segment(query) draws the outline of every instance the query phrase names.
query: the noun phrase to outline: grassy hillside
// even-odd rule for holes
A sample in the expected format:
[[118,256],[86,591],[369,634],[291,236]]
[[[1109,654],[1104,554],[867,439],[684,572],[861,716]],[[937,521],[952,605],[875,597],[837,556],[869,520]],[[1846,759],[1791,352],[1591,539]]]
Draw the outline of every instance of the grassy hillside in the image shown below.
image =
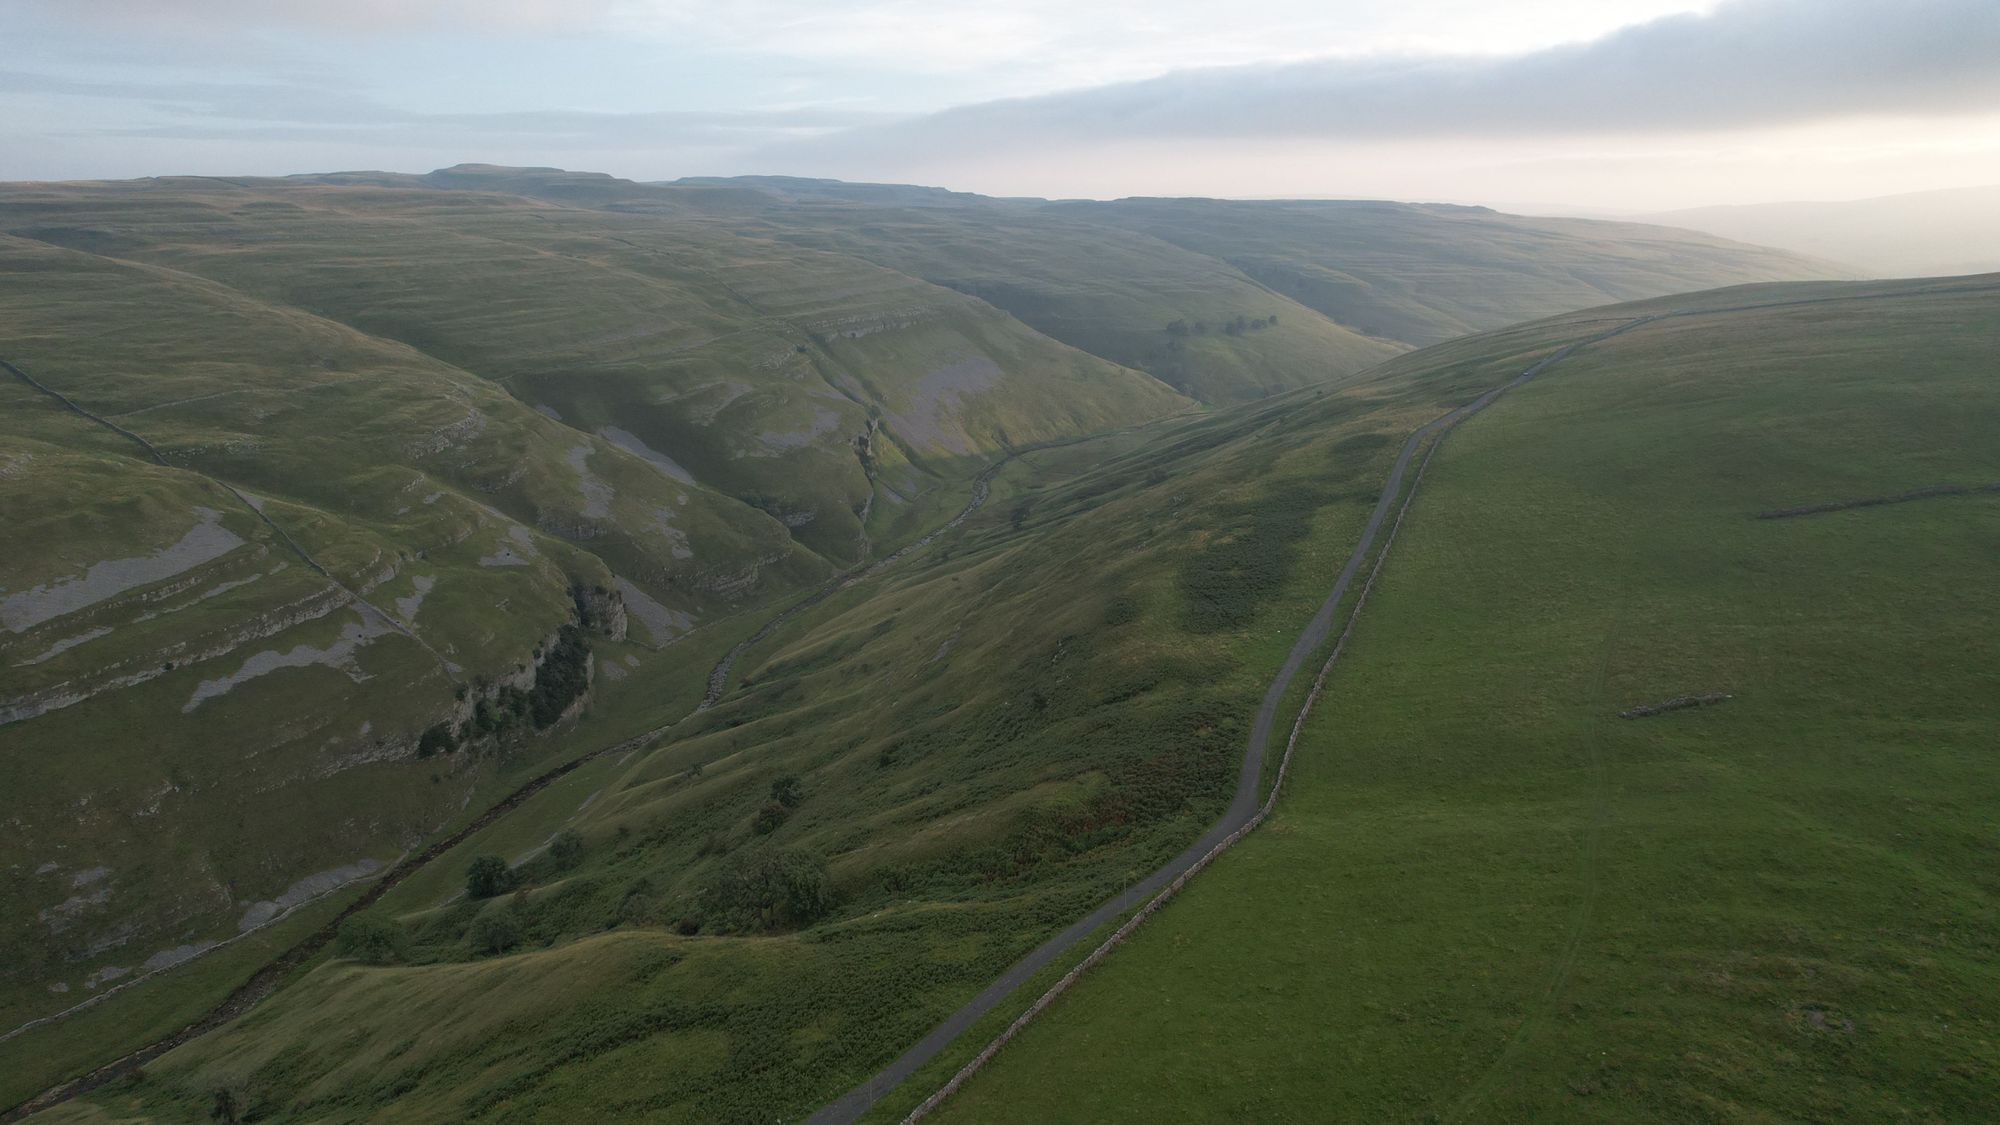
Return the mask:
[[[1989,861],[2000,684],[1990,657],[2000,493],[1976,491],[1767,520],[1762,512],[2000,481],[1999,278],[1962,286],[1760,287],[1600,311],[1565,328],[1580,336],[1617,317],[1705,307],[1589,347],[1464,425],[1437,456],[1356,634],[1310,722],[1278,814],[1151,920],[946,1104],[943,1121],[1316,1120],[1329,1108],[1366,1120],[1976,1120],[1995,1099],[1996,898]],[[1483,337],[1398,361],[1402,374],[1419,379],[1506,343]],[[1626,710],[1712,693],[1727,701],[1632,719]],[[1726,307],[1780,300],[1814,303],[1731,312]]]
[[[1076,209],[908,189],[634,184],[590,174],[468,167],[432,174],[0,186],[1,521],[20,532],[0,560],[0,781],[17,834],[6,850],[9,967],[0,979],[1,1032],[160,970],[172,985],[0,1043],[0,1071],[20,1098],[193,1013],[247,971],[256,936],[184,971],[171,966],[369,873],[475,814],[541,767],[674,722],[689,711],[714,660],[782,606],[938,526],[981,488],[972,478],[1013,452],[983,510],[927,549],[790,617],[736,661],[737,690],[634,758],[595,761],[389,895],[409,995],[461,1009],[521,949],[617,1016],[530,1007],[511,1026],[520,1054],[482,1032],[362,1088],[284,1053],[314,1043],[311,1021],[337,1010],[386,1050],[408,1037],[403,1012],[377,1003],[378,970],[342,964],[309,1009],[282,998],[252,1018],[276,1054],[207,1055],[208,1038],[150,1068],[136,1104],[177,1113],[229,1083],[306,1116],[364,1116],[418,1086],[439,1117],[517,1102],[553,1114],[609,1097],[747,1118],[805,1109],[864,1075],[1019,954],[1193,837],[1225,798],[1246,715],[1372,502],[1398,435],[1486,387],[1552,335],[1520,335],[1520,353],[1349,385],[1354,371],[1405,347],[1353,331],[1218,258]],[[727,1024],[723,1053],[645,1089],[564,1088],[644,1035],[704,1035]],[[455,898],[481,849],[516,862],[527,889],[496,903]],[[696,962],[696,974],[630,969],[633,950]],[[735,1005],[702,993],[718,977],[741,982]],[[1205,417],[1196,404],[1269,396]]]
[[[746,657],[738,690],[608,776],[529,809],[391,894],[378,909],[406,942],[394,966],[329,962],[243,1020],[147,1064],[144,1082],[104,1090],[73,1111],[186,1115],[224,1086],[277,1117],[364,1120],[392,1105],[403,1119],[566,1117],[584,1113],[724,1121],[798,1117],[872,1072],[1032,946],[1192,840],[1225,803],[1255,700],[1351,547],[1403,433],[1505,376],[1499,361],[1357,391],[1305,392],[1198,421],[1025,455],[999,475],[987,507],[927,551],[799,616]],[[482,852],[522,861],[520,889],[489,900],[461,898],[467,864]],[[536,847],[566,825],[582,846],[562,861]],[[498,926],[518,935],[497,957],[485,940]],[[336,1024],[342,1047],[322,1048]]]
[[[0,424],[0,516],[16,534],[0,561],[1,744],[17,835],[10,850],[4,1030],[204,950],[310,896],[390,862],[461,811],[508,760],[554,752],[544,736],[592,673],[558,632],[579,615],[613,649],[625,636],[655,674],[698,682],[707,664],[677,643],[694,628],[812,589],[834,571],[909,539],[965,502],[971,474],[1004,449],[1144,420],[1192,405],[1157,381],[1045,339],[984,304],[867,263],[775,244],[515,198],[364,184],[180,181],[0,187],[0,263],[7,414]],[[576,667],[541,674],[551,653]]]
[[1841,268],[1782,252],[1663,226],[1505,215],[1486,208],[1368,201],[1245,201],[1134,199],[1105,204],[1064,204],[1061,209],[1088,221],[1132,229],[1227,262],[1266,287],[1370,336],[1423,345],[1577,308],[1747,282],[1852,276]]
[[[717,190],[732,185],[783,201],[773,220],[846,238],[857,252],[892,260],[899,268],[974,292],[991,287],[1010,310],[1033,322],[1032,312],[1061,312],[1075,292],[1113,285],[1128,301],[1142,293],[1219,332],[1238,315],[1258,316],[1231,292],[1247,281],[1287,303],[1264,308],[1267,315],[1299,305],[1320,313],[1350,334],[1344,346],[1324,345],[1329,366],[1350,360],[1354,335],[1415,346],[1598,304],[1749,282],[1844,277],[1846,268],[1783,251],[1668,226],[1508,215],[1481,207],[1354,201],[1130,198],[1107,202],[1000,200],[939,190],[765,177],[693,182]],[[1142,359],[1162,342],[1156,337],[1123,340]],[[1136,337],[1159,327],[1136,317],[1127,327]],[[1146,259],[1149,270],[1124,266],[1131,258]],[[1055,323],[1084,319],[1066,312]],[[1035,298],[1059,308],[1037,310]]]
[[[312,891],[390,859],[457,811],[498,755],[533,753],[555,714],[526,717],[559,631],[578,615],[578,590],[600,610],[595,632],[608,643],[628,632],[639,645],[660,647],[697,622],[816,581],[828,568],[760,511],[668,477],[615,445],[537,414],[478,378],[402,347],[172,271],[0,236],[0,300],[8,325],[0,392],[0,519],[11,531],[0,565],[0,758],[9,819],[4,1010],[8,1027],[226,937]],[[465,737],[419,748],[423,733],[441,721],[461,721]]]
[[1157,417],[1191,405],[1156,380],[1049,341],[978,301],[868,263],[660,216],[611,214],[493,194],[347,183],[181,180],[0,190],[0,229],[80,250],[171,267],[401,343],[501,386],[522,402],[637,453],[671,479],[696,481],[772,514],[809,548],[843,565],[868,555],[869,534],[892,534],[923,493],[964,477],[1007,448]]
[[953,207],[905,208],[858,202],[787,202],[758,215],[789,241],[865,258],[980,298],[1057,340],[1146,371],[1197,399],[1213,403],[1241,402],[1351,374],[1406,350],[1399,340],[1366,336],[1265,287],[1221,260],[1098,222],[1065,220],[1045,206],[978,203]]
[[1251,201],[1132,199],[1101,203],[998,199],[931,188],[761,176],[646,185],[556,170],[469,166],[382,182],[508,192],[779,240],[856,257],[981,298],[1056,340],[1146,372],[1207,403],[1239,402],[1361,370],[1411,346],[1603,303],[1746,282],[1840,277],[1841,268],[1791,254],[1667,227],[1504,215],[1487,209],[1362,201]]

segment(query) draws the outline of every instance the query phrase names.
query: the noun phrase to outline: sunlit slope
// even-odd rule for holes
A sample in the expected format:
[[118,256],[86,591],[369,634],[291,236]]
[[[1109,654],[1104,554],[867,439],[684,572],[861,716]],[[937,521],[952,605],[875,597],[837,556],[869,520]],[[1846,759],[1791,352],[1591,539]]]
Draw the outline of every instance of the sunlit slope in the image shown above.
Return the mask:
[[[1034,323],[1035,314],[1060,313],[1075,293],[1115,289],[1127,310],[1109,304],[1089,317],[1063,316],[1037,326],[1087,348],[1120,347],[1149,370],[1200,372],[1218,358],[1163,355],[1159,327],[1128,306],[1140,302],[1180,309],[1175,315],[1219,329],[1237,315],[1258,316],[1242,306],[1244,282],[1260,288],[1271,313],[1299,304],[1330,318],[1347,344],[1327,346],[1325,364],[1337,369],[1354,358],[1355,333],[1370,340],[1420,345],[1592,305],[1740,283],[1849,276],[1840,267],[1799,255],[1666,226],[1510,215],[1479,207],[1368,201],[1267,201],[1136,198],[1106,202],[1002,200],[932,189],[768,177],[691,181],[675,205],[752,208],[741,193],[761,193],[784,203],[770,210],[772,221],[818,228],[862,253],[898,256],[898,268],[985,295]],[[1253,334],[1233,346],[1246,347],[1270,338]]]
[[[1365,338],[1259,285],[1225,262],[1103,223],[1057,221],[1042,201],[1011,201],[925,188],[755,177],[646,184],[557,170],[468,165],[416,177],[345,174],[324,179],[501,192],[641,216],[683,232],[695,229],[833,253],[846,262],[868,262],[969,295],[1056,340],[1122,365],[1144,369],[1189,395],[1209,403],[1237,403],[1351,374],[1403,350],[1397,341]],[[1255,332],[1227,330],[1239,318],[1266,322]],[[1180,336],[1167,330],[1177,320],[1190,328]]]
[[[740,661],[741,683],[714,708],[675,728],[669,741],[457,851],[378,907],[409,941],[401,963],[377,968],[336,960],[246,1019],[148,1064],[144,1083],[94,1094],[92,1106],[155,1118],[203,1112],[218,1085],[241,1091],[280,1118],[457,1120],[478,1112],[742,1121],[799,1118],[882,1066],[1029,949],[1192,841],[1226,804],[1256,700],[1351,549],[1405,433],[1498,382],[1552,345],[1540,330],[1518,336],[1515,351],[1358,389],[1306,392],[1180,424],[1024,455],[997,477],[987,506],[925,552],[798,617]],[[825,862],[831,901],[803,919],[779,902],[761,923],[731,906],[737,875],[772,856]],[[522,860],[523,890],[481,902],[458,898],[467,864],[482,852]],[[564,867],[534,849],[564,825],[582,834],[583,855]],[[509,924],[520,944],[494,957],[474,937]]]
[[1063,204],[1061,209],[1099,224],[1125,227],[1227,262],[1267,287],[1364,333],[1420,345],[1589,306],[1750,282],[1852,277],[1837,266],[1781,251],[1664,226],[1508,215],[1487,208],[1366,201],[1238,201],[1133,199],[1104,204]]
[[753,176],[644,185],[592,173],[466,165],[418,176],[346,173],[312,179],[341,185],[503,193],[645,219],[647,227],[699,245],[720,239],[740,253],[739,239],[825,250],[849,266],[861,260],[976,297],[1051,338],[1125,366],[1139,368],[1206,403],[1239,402],[1352,374],[1412,346],[1591,305],[1738,283],[1842,276],[1837,267],[1793,254],[1666,227],[1506,215],[1483,208],[1358,201],[1248,201],[1133,199],[1102,203],[999,199],[941,189]]
[[[1463,426],[1435,459],[1353,640],[1309,723],[1277,814],[1149,922],[944,1106],[946,1121],[1981,1119],[1993,1104],[1999,919],[1990,859],[2000,702],[1994,643],[2000,476],[2000,277],[1960,282],[1754,287],[1598,311],[1573,323],[1578,336],[1631,316],[1701,308],[1584,349]],[[1758,513],[1897,496],[1943,485],[1967,490],[1767,520]],[[1482,347],[1482,337],[1398,361],[1442,371]],[[1728,700],[1634,719],[1621,712],[1712,694]]]
[[1146,420],[1190,405],[1161,382],[1050,340],[982,302],[867,262],[666,216],[613,214],[494,194],[348,183],[183,180],[0,191],[0,225],[29,237],[185,270],[410,346],[489,380],[567,423],[627,446],[671,476],[695,480],[767,511],[822,556],[849,563],[866,553],[869,524],[885,525],[922,493],[963,477],[1008,448]]
[[1350,375],[1405,350],[1404,343],[1362,335],[1252,280],[1224,261],[1092,221],[1069,222],[1040,206],[990,204],[944,209],[896,209],[869,204],[792,204],[762,215],[789,240],[868,259],[978,297],[1042,332],[1085,350],[1150,372],[1188,394],[1211,403],[1241,402]]
[[0,371],[0,743],[0,787],[14,832],[7,836],[5,1012],[23,1017],[70,1004],[185,947],[225,938],[308,875],[391,858],[457,811],[484,770],[483,753],[517,746],[513,734],[449,757],[417,761],[419,736],[439,721],[466,719],[503,685],[530,686],[557,630],[578,616],[578,589],[600,611],[599,634],[624,635],[655,647],[742,605],[807,588],[829,570],[761,511],[669,477],[610,442],[538,415],[481,378],[298,310],[271,307],[199,278],[0,236],[0,360],[105,421],[93,421],[10,372]]

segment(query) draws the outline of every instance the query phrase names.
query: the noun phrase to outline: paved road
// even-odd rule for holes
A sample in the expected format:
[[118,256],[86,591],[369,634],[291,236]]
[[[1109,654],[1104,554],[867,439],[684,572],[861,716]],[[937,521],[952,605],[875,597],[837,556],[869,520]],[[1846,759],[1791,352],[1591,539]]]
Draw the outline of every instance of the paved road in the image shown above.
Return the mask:
[[1005,973],[879,1072],[811,1115],[806,1125],[845,1125],[856,1120],[887,1092],[926,1063],[1024,983],[1065,954],[1084,937],[1149,899],[1197,864],[1256,816],[1266,752],[1281,702],[1306,659],[1329,639],[1338,606],[1361,568],[1400,493],[1410,461],[1426,440],[1486,407],[1506,391],[1530,379],[1583,346],[1617,335],[1659,318],[1645,317],[1562,347],[1502,385],[1416,429],[1405,442],[1356,545],[1320,608],[1302,631],[1270,685],[1255,715],[1232,801],[1220,819],[1174,859],[1122,891],[1017,961]]

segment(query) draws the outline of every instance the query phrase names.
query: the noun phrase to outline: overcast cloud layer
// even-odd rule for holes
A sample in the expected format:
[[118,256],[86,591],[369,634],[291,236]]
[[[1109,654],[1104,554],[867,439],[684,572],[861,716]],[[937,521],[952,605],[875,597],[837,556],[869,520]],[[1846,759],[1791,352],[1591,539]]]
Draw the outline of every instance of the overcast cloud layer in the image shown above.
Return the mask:
[[840,150],[862,143],[889,152],[1145,139],[1473,137],[1675,129],[1727,129],[1872,114],[1960,114],[2000,108],[2000,3],[1995,0],[1734,0],[1708,15],[1674,15],[1594,41],[1503,58],[1352,59],[1198,70],[1094,89],[964,107],[834,142]]
[[417,0],[62,0],[15,0],[0,13],[0,38],[22,45],[0,73],[0,179],[195,173],[251,174],[366,167],[419,171],[464,160],[580,166],[644,179],[757,171],[925,182],[1019,194],[1362,194],[1638,208],[1798,196],[1846,197],[2000,179],[2000,1],[1979,0],[1242,0],[1223,14],[1205,0],[1020,0],[965,7],[912,0]]

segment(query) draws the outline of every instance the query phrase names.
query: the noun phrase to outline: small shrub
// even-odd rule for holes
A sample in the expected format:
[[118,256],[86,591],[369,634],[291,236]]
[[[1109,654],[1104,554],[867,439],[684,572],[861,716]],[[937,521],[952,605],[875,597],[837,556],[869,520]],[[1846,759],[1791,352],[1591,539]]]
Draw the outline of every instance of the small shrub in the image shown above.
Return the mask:
[[658,901],[653,894],[653,886],[650,879],[642,876],[629,886],[617,912],[617,921],[628,924],[644,924],[650,922],[658,909]]
[[802,783],[795,775],[774,780],[770,788],[770,799],[787,808],[795,808],[804,800],[804,791]]
[[759,811],[752,824],[753,831],[760,835],[767,835],[773,832],[784,823],[790,814],[790,809],[779,801],[773,800],[765,804]]

